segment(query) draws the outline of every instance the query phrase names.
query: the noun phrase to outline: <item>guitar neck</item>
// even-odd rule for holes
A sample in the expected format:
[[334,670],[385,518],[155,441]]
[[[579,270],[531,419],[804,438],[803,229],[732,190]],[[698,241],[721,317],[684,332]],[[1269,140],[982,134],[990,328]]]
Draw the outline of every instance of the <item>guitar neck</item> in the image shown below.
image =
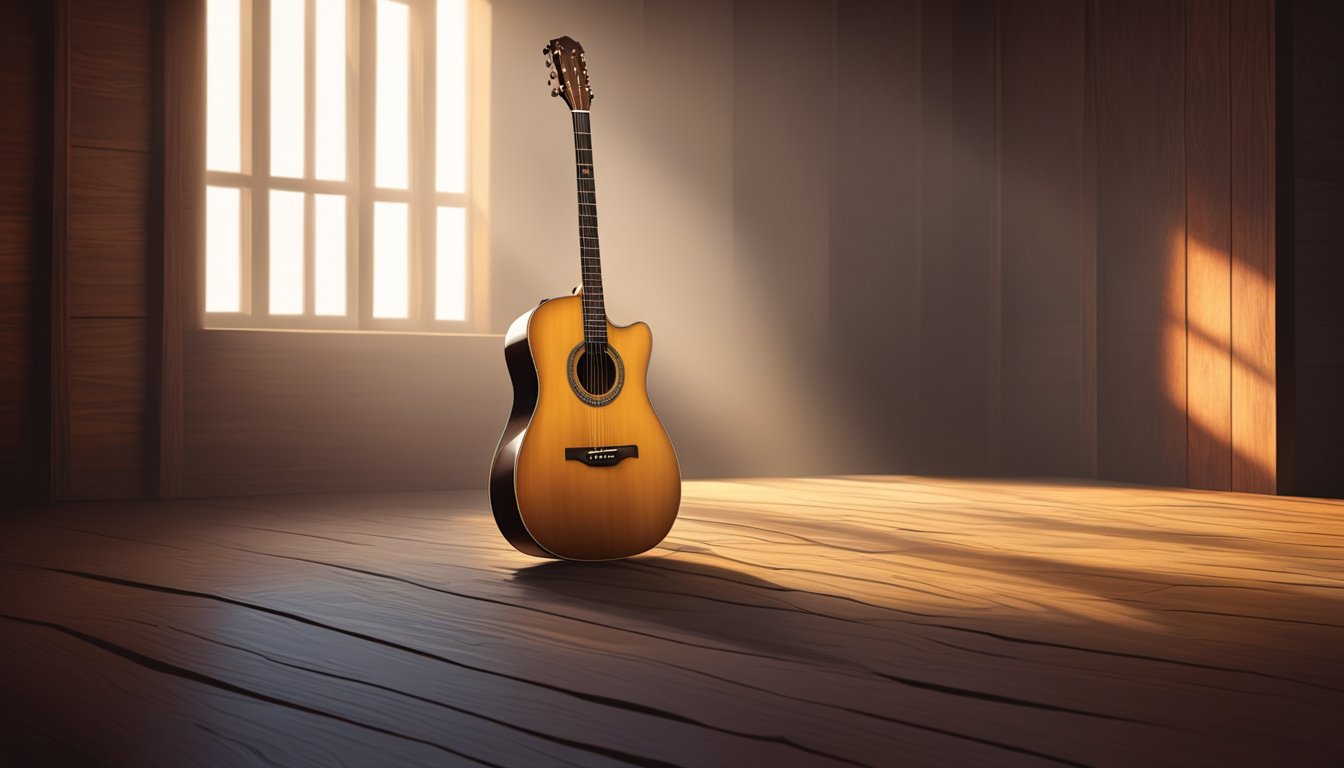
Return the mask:
[[587,110],[572,110],[574,132],[579,233],[582,281],[582,299],[585,339],[589,344],[606,344],[607,334],[601,270],[590,114]]

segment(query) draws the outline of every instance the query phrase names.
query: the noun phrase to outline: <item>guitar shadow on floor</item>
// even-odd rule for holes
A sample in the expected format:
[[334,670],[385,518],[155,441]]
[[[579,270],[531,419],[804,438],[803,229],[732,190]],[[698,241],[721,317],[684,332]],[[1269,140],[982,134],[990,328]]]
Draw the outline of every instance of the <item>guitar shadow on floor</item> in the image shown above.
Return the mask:
[[852,668],[856,659],[854,643],[869,645],[869,651],[877,654],[881,628],[831,609],[830,600],[810,593],[789,589],[736,570],[666,557],[651,556],[604,563],[550,561],[516,570],[512,581],[530,599],[570,616],[626,630],[663,637],[684,644],[712,647],[759,656],[780,657]]

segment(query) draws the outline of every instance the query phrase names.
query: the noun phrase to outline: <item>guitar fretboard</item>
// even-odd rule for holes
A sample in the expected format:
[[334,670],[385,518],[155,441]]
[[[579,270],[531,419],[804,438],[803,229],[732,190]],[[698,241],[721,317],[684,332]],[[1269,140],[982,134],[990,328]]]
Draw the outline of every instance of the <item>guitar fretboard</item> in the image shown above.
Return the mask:
[[602,284],[590,117],[589,111],[573,110],[572,114],[574,130],[579,219],[579,233],[582,279],[582,302],[585,342],[596,349],[604,349],[607,341],[606,320]]

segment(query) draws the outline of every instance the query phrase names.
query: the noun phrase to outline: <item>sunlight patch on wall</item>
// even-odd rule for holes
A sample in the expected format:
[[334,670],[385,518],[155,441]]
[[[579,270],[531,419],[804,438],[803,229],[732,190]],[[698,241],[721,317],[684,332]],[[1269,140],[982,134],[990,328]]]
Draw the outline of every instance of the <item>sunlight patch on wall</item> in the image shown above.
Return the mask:
[[[1271,476],[1275,473],[1273,454],[1261,446],[1236,445],[1235,437],[1237,382],[1254,381],[1256,390],[1274,392],[1276,373],[1259,362],[1237,353],[1233,337],[1233,316],[1239,306],[1231,281],[1235,271],[1238,290],[1264,296],[1274,290],[1266,276],[1249,270],[1238,270],[1227,249],[1189,236],[1185,240],[1185,301],[1166,306],[1163,338],[1164,378],[1166,397],[1171,407],[1184,410],[1187,420],[1191,484],[1200,487],[1211,487],[1208,477],[1220,477],[1215,484],[1222,489],[1236,489],[1232,470],[1234,462],[1253,466]],[[1209,468],[1194,463],[1221,460],[1218,453],[1225,452],[1227,475],[1210,474]],[[1177,354],[1183,344],[1185,355]],[[1183,361],[1184,369],[1175,369]]]

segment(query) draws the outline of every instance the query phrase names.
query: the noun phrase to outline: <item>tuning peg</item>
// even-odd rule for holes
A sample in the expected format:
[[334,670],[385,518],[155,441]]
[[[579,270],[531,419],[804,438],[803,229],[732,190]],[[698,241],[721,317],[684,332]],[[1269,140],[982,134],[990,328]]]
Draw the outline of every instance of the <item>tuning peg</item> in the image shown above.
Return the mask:
[[553,97],[557,97],[559,95],[559,91],[558,90],[553,88],[550,95]]
[[548,46],[544,47],[542,52],[544,56],[549,56],[551,51],[549,44]]
[[557,73],[555,71],[551,71],[549,74],[548,80],[552,80],[556,78],[557,77]]
[[545,66],[549,68],[553,66],[551,59],[548,56],[545,62]]

